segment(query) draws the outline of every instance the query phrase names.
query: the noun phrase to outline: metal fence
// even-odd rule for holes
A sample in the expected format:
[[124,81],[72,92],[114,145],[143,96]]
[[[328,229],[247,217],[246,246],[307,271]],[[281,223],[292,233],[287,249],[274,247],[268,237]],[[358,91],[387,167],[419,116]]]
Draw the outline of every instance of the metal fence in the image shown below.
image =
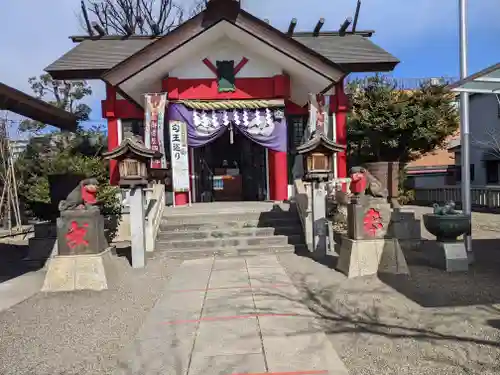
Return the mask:
[[[461,186],[446,186],[442,188],[421,189],[423,188],[415,189],[415,203],[422,204],[430,204],[437,203],[441,204],[451,200],[458,204],[461,203]],[[500,209],[500,186],[478,186],[471,188],[471,203],[473,208],[484,208],[497,210]]]

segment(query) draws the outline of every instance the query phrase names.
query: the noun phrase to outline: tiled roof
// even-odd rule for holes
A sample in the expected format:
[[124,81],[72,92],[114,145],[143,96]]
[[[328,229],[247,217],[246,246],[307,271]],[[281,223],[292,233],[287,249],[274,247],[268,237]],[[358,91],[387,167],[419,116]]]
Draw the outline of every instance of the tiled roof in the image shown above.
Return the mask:
[[[320,54],[329,60],[352,72],[361,71],[387,71],[392,70],[399,60],[366,38],[360,35],[347,35],[341,36],[330,33],[324,33],[317,36],[298,34],[293,38],[310,49]],[[76,46],[47,67],[45,70],[53,75],[63,71],[95,71],[97,75],[112,68],[156,40],[158,38],[133,37],[127,38],[110,36],[98,39],[87,39],[82,41]]]
[[433,151],[427,153],[423,155],[419,158],[407,164],[407,167],[411,168],[422,167],[430,167],[451,165],[455,165],[455,157],[454,153],[448,150],[448,145],[453,143],[457,139],[461,136],[457,133],[450,137],[444,146]]

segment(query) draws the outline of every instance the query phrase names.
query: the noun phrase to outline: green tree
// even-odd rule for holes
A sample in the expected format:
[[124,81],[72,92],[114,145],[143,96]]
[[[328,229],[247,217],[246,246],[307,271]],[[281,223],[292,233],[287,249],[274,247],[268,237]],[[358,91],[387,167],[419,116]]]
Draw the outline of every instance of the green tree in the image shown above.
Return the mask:
[[[87,104],[83,103],[84,99],[92,94],[92,90],[89,84],[85,81],[65,81],[55,80],[48,74],[43,74],[38,77],[31,77],[28,81],[35,96],[59,108],[72,113],[76,115],[80,121],[88,121],[91,109]],[[26,131],[36,133],[46,128],[47,125],[30,119],[27,119],[22,121],[19,127],[20,131]]]
[[417,90],[403,90],[398,88],[394,80],[380,75],[376,75],[364,81],[358,80],[351,83],[348,88],[351,106],[351,111],[348,118],[348,152],[352,161],[358,164],[378,161],[407,163],[423,154],[443,145],[448,136],[452,135],[458,128],[458,113],[454,94],[450,93],[445,84],[437,85],[425,81]]

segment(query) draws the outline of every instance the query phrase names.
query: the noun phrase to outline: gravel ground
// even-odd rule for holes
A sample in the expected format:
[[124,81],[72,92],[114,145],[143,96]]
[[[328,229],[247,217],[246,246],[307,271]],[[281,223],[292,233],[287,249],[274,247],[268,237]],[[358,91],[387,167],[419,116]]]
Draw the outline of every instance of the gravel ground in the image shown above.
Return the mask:
[[406,254],[412,277],[401,276],[367,277],[349,280],[333,269],[335,258],[321,264],[310,259],[289,254],[280,255],[280,261],[302,294],[302,300],[318,315],[321,325],[348,369],[351,375],[409,374],[442,375],[474,374],[491,375],[500,373],[500,279],[500,240],[475,240],[476,264],[468,273],[449,274],[426,266],[421,254],[415,251]]
[[128,264],[125,258],[116,258],[111,289],[103,292],[92,292],[88,291],[50,294],[40,293],[0,314],[0,375],[32,375],[109,374],[114,366],[115,357],[121,349],[132,340],[147,314],[162,294],[169,276],[180,261],[158,258],[150,261],[145,270],[134,270]]

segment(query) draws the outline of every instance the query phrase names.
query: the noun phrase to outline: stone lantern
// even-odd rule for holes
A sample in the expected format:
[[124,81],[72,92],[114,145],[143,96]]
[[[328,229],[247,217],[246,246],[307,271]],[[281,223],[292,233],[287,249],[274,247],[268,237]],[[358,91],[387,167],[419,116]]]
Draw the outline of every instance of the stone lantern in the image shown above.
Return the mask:
[[150,160],[154,158],[158,158],[163,155],[157,151],[149,149],[139,140],[131,137],[124,140],[120,146],[109,152],[103,154],[104,159],[113,159],[118,161],[120,177],[119,185],[123,187],[130,187],[143,186],[147,185],[148,181],[149,168]]
[[309,140],[303,144],[297,147],[297,153],[303,156],[304,174],[303,180],[308,181],[326,181],[333,178],[333,155],[338,152],[341,152],[345,150],[345,146],[339,145],[329,139],[321,132],[315,132]]
[[[328,138],[321,132],[315,132],[309,140],[303,144],[297,147],[297,153],[303,157],[304,174],[303,180],[311,183],[306,185],[308,200],[312,214],[307,217],[308,222],[307,226],[312,228],[312,246],[311,250],[314,258],[322,258],[327,255],[328,243],[328,223],[326,217],[326,186],[325,182],[334,177],[333,166],[333,155],[338,152],[344,151],[345,147],[337,144]],[[332,243],[329,247],[333,247]]]
[[130,220],[131,234],[132,266],[135,268],[141,268],[145,266],[146,259],[145,252],[145,223],[144,200],[144,188],[148,182],[148,167],[151,159],[161,157],[162,153],[148,149],[139,138],[127,138],[122,142],[120,146],[113,150],[103,154],[105,159],[113,159],[118,161],[120,176],[120,186],[130,188]]

